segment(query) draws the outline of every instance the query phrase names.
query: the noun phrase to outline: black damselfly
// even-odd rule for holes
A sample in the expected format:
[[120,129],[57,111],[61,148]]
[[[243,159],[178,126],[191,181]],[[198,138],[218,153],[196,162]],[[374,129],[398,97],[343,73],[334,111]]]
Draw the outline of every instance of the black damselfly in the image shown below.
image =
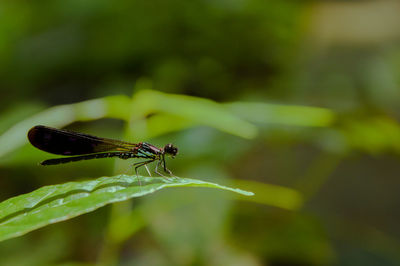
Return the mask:
[[123,141],[97,137],[91,135],[70,131],[57,129],[40,125],[30,128],[28,134],[28,138],[31,144],[37,148],[43,151],[54,154],[68,156],[64,158],[47,159],[39,164],[44,165],[53,165],[84,160],[114,157],[122,159],[137,158],[142,158],[147,160],[134,163],[136,176],[138,176],[138,168],[144,166],[148,172],[147,164],[157,161],[155,173],[162,175],[157,169],[161,166],[165,173],[172,174],[170,170],[166,168],[165,155],[170,155],[173,159],[177,154],[179,149],[171,144],[167,144],[164,148],[158,148],[148,143],[140,142],[136,144]]

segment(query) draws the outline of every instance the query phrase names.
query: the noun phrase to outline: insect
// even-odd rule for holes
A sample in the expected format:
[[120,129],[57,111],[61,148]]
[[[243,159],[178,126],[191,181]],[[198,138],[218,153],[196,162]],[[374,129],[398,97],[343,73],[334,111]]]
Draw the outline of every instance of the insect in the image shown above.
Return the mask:
[[146,142],[140,142],[136,144],[123,141],[97,137],[87,134],[64,130],[38,125],[30,129],[28,133],[28,139],[33,146],[43,151],[54,154],[68,156],[70,157],[50,159],[41,162],[40,165],[54,165],[84,160],[104,158],[117,157],[121,159],[138,158],[147,159],[134,164],[137,177],[138,175],[138,169],[143,165],[151,176],[146,164],[156,161],[155,173],[164,176],[157,170],[161,166],[165,173],[172,175],[172,172],[166,167],[165,158],[166,155],[174,158],[178,153],[178,148],[171,144],[164,145],[164,148],[158,148]]

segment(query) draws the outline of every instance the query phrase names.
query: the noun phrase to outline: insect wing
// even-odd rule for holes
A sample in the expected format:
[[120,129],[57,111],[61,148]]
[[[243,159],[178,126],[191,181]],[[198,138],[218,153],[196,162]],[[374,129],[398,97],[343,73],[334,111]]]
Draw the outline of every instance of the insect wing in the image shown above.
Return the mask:
[[57,129],[43,126],[34,126],[28,133],[28,138],[32,145],[39,149],[50,153],[69,156],[72,155],[79,155],[109,151],[131,151],[136,145],[131,143],[98,137],[86,134]]

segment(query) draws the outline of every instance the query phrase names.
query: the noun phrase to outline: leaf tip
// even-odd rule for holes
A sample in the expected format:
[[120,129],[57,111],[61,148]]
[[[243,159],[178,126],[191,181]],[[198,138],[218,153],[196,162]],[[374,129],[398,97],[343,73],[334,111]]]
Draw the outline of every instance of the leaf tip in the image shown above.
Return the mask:
[[245,196],[253,196],[256,194],[252,192],[239,189],[236,189],[237,192]]

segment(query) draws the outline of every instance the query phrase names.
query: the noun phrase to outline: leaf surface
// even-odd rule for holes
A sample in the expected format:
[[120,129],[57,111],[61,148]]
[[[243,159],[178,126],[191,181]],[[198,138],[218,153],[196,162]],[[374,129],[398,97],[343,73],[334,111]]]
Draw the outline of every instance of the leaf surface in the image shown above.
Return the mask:
[[56,185],[46,186],[29,193],[11,198],[1,203],[0,204],[0,241],[22,235],[33,230],[58,222],[70,219],[79,215],[90,212],[110,203],[122,201],[136,197],[140,197],[168,187],[205,187],[222,189],[242,194],[250,197],[253,193],[242,190],[194,179],[182,178],[143,177],[139,176],[140,186],[137,176],[119,175],[111,177],[101,177],[95,180],[72,182]]

